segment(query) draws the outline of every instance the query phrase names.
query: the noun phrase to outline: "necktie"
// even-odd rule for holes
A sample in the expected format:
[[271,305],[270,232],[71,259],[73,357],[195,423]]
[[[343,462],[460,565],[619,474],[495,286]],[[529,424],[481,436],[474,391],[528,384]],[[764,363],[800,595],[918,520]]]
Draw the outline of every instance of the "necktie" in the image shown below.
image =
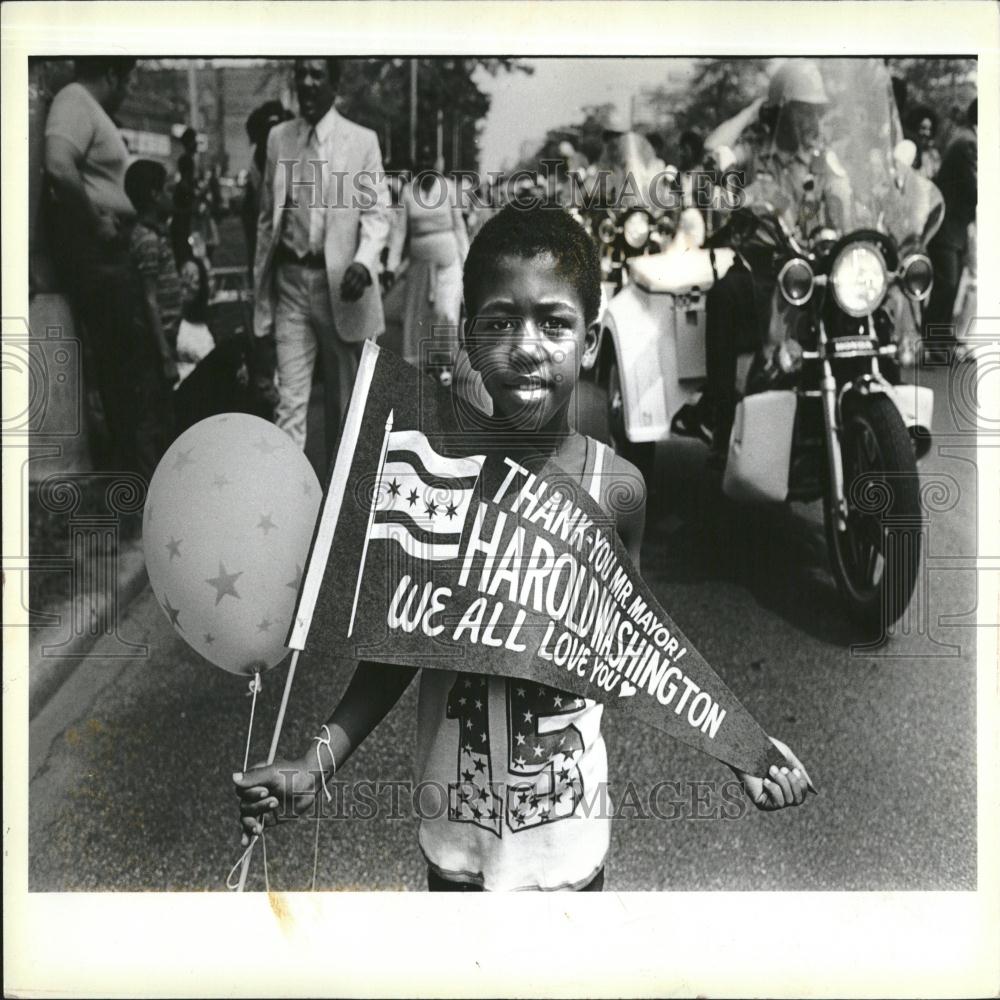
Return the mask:
[[325,203],[323,187],[323,175],[326,163],[314,162],[320,160],[320,142],[314,126],[309,131],[306,143],[305,160],[311,171],[311,177],[314,184],[309,219],[309,251],[315,254],[323,251],[323,207]]

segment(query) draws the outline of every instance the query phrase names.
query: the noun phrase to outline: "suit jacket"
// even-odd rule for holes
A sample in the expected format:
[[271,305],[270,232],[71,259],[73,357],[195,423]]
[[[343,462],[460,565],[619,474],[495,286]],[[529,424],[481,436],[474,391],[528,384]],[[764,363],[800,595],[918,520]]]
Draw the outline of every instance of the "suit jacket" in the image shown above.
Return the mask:
[[[332,311],[338,336],[347,343],[376,338],[384,331],[384,318],[378,280],[380,257],[389,233],[389,196],[376,133],[347,120],[331,108],[332,126],[322,141],[318,159],[323,160],[323,242]],[[254,332],[258,338],[273,333],[276,298],[275,279],[275,252],[281,240],[286,213],[282,210],[292,178],[289,168],[278,169],[279,160],[298,160],[304,119],[297,118],[273,127],[268,138],[265,174],[261,186],[254,273],[255,295]],[[340,297],[340,285],[345,271],[354,262],[363,263],[373,279],[359,300],[350,304]],[[297,191],[299,197],[309,197],[309,190],[300,186]]]

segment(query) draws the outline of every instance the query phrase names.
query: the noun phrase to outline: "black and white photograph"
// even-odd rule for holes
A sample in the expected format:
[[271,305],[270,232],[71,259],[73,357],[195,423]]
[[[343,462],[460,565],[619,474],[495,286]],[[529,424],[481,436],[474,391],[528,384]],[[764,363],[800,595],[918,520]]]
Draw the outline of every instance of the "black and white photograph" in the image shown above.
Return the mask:
[[[209,3],[4,6],[3,357],[5,991],[6,995],[487,995],[952,996],[997,994],[997,460],[1000,299],[990,281],[997,199],[1000,16],[992,3],[624,3],[495,4]],[[494,893],[493,899],[439,901],[438,892]]]

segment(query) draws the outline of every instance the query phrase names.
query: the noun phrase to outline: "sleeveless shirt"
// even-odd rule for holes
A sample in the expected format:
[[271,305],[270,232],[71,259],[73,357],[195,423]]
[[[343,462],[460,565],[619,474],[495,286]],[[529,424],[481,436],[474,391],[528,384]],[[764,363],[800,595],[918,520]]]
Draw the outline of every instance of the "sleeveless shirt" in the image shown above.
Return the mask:
[[[486,890],[549,890],[578,888],[591,880],[604,863],[610,841],[610,802],[607,796],[607,754],[600,728],[603,706],[538,682],[452,671],[424,670],[421,675],[418,707],[416,771],[420,782],[415,794],[420,816],[419,844],[430,867],[444,878],[481,885]],[[606,446],[589,438],[582,482],[597,504],[601,504],[601,474],[607,462]]]

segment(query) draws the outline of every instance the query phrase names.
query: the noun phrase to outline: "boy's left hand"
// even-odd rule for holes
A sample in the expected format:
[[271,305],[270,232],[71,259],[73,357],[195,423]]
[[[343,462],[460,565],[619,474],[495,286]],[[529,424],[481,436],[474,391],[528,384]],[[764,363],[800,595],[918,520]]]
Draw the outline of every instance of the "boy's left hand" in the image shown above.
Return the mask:
[[769,737],[774,745],[781,751],[787,762],[786,766],[771,766],[768,778],[762,779],[753,775],[734,769],[750,799],[759,810],[770,811],[802,804],[808,791],[817,792],[806,770],[799,760],[786,744],[773,737]]

